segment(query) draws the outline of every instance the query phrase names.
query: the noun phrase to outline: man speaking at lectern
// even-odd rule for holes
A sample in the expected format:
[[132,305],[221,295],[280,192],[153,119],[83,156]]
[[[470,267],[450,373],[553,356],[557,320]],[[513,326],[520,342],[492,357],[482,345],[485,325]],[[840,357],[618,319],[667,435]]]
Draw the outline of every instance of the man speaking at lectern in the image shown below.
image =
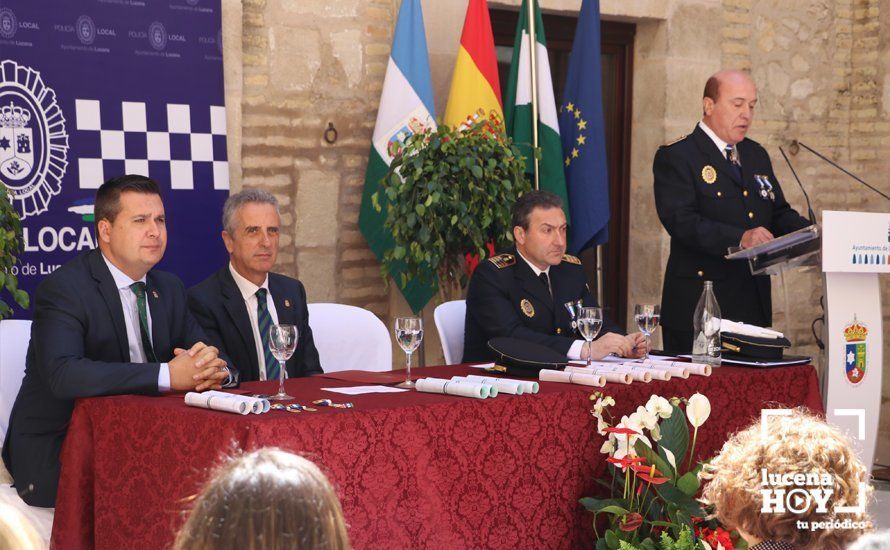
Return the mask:
[[747,262],[726,260],[727,248],[734,247],[750,248],[809,225],[786,201],[774,173],[766,150],[756,142],[745,137],[752,123],[757,97],[756,87],[749,75],[736,71],[721,71],[709,78],[704,89],[703,116],[691,134],[659,148],[653,165],[656,208],[661,221],[672,238],[663,289],[661,319],[665,350],[687,353],[692,347],[694,310],[706,280],[713,280],[715,293],[724,318],[765,327],[772,324],[771,290],[769,276],[752,276]]

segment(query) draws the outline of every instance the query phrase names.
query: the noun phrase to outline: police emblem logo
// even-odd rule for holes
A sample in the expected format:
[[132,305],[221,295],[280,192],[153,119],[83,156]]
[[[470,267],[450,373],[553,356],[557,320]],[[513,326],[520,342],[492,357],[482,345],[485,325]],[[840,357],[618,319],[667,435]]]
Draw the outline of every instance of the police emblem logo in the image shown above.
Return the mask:
[[18,23],[15,14],[8,8],[0,8],[0,37],[7,40],[12,39],[15,35],[18,27]]
[[22,219],[47,211],[50,200],[61,191],[61,181],[67,167],[68,137],[65,126],[65,119],[56,99],[55,91],[45,85],[39,72],[11,60],[4,60],[0,65],[0,176]]
[[710,165],[705,165],[701,172],[701,175],[704,182],[709,185],[715,183],[717,178],[717,174],[715,168]]
[[77,20],[75,27],[75,30],[78,38],[83,45],[89,45],[93,43],[96,37],[96,27],[91,17],[87,15],[81,15]]
[[866,341],[868,333],[868,328],[864,325],[856,320],[855,315],[853,322],[844,328],[843,335],[846,342],[844,350],[845,355],[844,359],[845,373],[847,379],[851,384],[856,385],[862,382],[866,374],[867,368],[867,350]]
[[157,51],[161,51],[165,49],[167,41],[167,33],[164,25],[160,22],[154,21],[149,27],[148,36],[151,46]]
[[522,299],[520,303],[520,307],[522,311],[526,316],[530,318],[534,317],[535,313],[534,307],[528,299]]

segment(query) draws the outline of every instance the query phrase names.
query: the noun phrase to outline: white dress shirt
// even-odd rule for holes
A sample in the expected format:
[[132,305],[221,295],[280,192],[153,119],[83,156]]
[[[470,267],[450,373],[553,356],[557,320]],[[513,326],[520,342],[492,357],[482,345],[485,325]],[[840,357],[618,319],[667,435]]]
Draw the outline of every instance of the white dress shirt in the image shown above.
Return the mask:
[[268,284],[269,280],[268,273],[262,285],[258,286],[240,275],[230,263],[229,269],[236,284],[244,300],[252,329],[258,362],[260,380],[266,380],[266,363],[264,350],[258,324],[258,301],[256,293],[260,288],[266,289],[266,305],[273,324],[278,324],[278,319],[277,312]]
[[[571,346],[567,353],[567,358],[571,360],[580,360],[582,348],[585,343],[585,340],[576,340]],[[543,270],[540,269],[521,254],[517,248],[517,253],[521,259],[525,261],[532,270],[536,277],[540,277],[541,272],[547,274],[548,280],[549,282],[550,280],[549,272],[550,266],[548,265],[547,269]],[[552,294],[552,282],[550,282],[551,286],[551,296]],[[554,303],[554,307],[558,306]]]
[[[140,322],[136,295],[129,286],[136,282],[146,283],[146,275],[137,281],[132,279],[111,263],[103,254],[102,257],[110,271],[120,296],[124,318],[129,350],[130,362],[137,363],[147,363],[146,356],[142,344],[140,329]],[[170,380],[169,365],[161,362],[158,377],[158,391],[166,391],[170,390]],[[148,328],[148,338],[152,339],[152,320],[148,297],[146,295],[146,312]]]
[[[726,147],[730,145],[717,136],[715,132],[706,125],[704,121],[700,121],[699,126],[714,143],[720,151],[724,158],[727,158],[727,154]],[[741,165],[741,160],[736,149],[736,156],[739,166]],[[734,144],[732,148],[736,148]]]

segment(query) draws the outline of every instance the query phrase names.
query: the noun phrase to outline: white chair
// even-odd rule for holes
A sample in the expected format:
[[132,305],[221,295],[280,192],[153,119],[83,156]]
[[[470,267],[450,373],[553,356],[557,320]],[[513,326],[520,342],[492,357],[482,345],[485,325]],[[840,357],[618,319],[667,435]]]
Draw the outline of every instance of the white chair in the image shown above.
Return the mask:
[[[0,324],[0,446],[3,443],[9,423],[10,414],[24,376],[27,350],[30,340],[31,320],[2,320]],[[31,522],[47,549],[48,548],[52,527],[54,509],[31,507],[21,500],[16,491],[9,483],[1,483],[0,488],[0,503],[9,505],[20,511]],[[0,468],[5,477],[6,471],[0,463]]]
[[0,446],[3,442],[9,423],[10,414],[24,376],[26,355],[30,339],[31,320],[2,320],[0,324]]
[[386,325],[369,311],[358,307],[332,303],[308,303],[309,321],[322,368],[326,372],[348,370],[387,371],[392,370],[392,345]]
[[434,318],[442,346],[446,364],[456,364],[461,363],[463,355],[466,307],[466,300],[456,300],[442,303],[434,309]]

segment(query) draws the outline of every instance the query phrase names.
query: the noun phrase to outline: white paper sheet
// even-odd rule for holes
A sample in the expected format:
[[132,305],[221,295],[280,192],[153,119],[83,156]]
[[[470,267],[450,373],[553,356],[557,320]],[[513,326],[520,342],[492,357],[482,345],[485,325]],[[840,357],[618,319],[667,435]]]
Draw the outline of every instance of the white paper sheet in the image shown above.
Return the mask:
[[365,386],[341,387],[321,388],[322,390],[347,395],[358,395],[374,393],[396,393],[408,391],[410,390],[380,385],[367,385]]

